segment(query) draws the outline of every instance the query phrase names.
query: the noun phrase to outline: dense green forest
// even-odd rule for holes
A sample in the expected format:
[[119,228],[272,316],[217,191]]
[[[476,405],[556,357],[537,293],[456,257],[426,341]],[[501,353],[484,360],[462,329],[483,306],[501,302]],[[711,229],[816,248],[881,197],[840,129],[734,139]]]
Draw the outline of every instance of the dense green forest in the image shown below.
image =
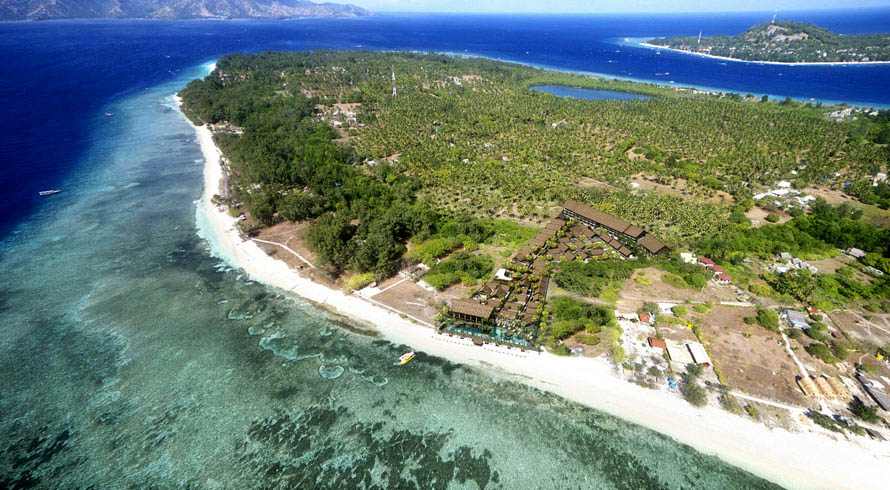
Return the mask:
[[741,34],[734,36],[710,36],[706,37],[688,36],[655,39],[649,42],[656,45],[719,56],[752,61],[793,62],[849,62],[886,61],[890,60],[890,34],[850,35],[838,35],[815,25],[796,22],[773,22],[756,26]]
[[[235,55],[222,58],[212,74],[182,90],[185,114],[197,123],[213,123],[217,141],[226,156],[230,178],[229,206],[248,213],[250,226],[266,226],[282,220],[313,222],[306,238],[332,272],[372,272],[380,278],[393,274],[408,250],[410,259],[436,265],[437,259],[460,249],[464,254],[442,263],[434,272],[441,285],[478,279],[491,271],[491,263],[474,257],[477,245],[496,243],[515,247],[534,234],[533,226],[552,216],[556,205],[568,198],[579,199],[656,231],[673,245],[695,246],[700,242],[717,257],[771,252],[779,249],[815,251],[844,246],[830,230],[807,224],[819,218],[799,217],[790,224],[749,230],[739,210],[755,191],[784,178],[799,187],[816,184],[881,193],[881,187],[872,185],[873,176],[886,168],[887,148],[881,137],[881,121],[836,122],[827,119],[825,109],[807,105],[765,103],[739,97],[712,96],[646,85],[576,76],[486,60],[399,53],[321,52]],[[634,91],[654,96],[648,101],[579,101],[533,92],[527,87],[545,83]],[[560,279],[573,289],[597,290],[618,277],[599,266],[567,267]],[[686,195],[641,191],[629,185],[633,175],[648,174],[668,186],[685,182]],[[859,218],[847,216],[833,220],[859,244],[885,240],[856,228]],[[874,254],[885,257],[887,250],[868,245]],[[718,192],[730,197],[728,202],[714,200]]]

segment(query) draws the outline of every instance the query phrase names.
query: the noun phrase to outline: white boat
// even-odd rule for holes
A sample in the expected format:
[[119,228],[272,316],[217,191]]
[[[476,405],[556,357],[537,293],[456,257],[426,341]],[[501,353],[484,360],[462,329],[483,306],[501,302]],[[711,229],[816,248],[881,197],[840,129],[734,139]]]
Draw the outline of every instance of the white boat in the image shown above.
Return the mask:
[[60,189],[52,189],[48,190],[40,191],[39,194],[41,196],[48,196],[56,194],[62,192]]

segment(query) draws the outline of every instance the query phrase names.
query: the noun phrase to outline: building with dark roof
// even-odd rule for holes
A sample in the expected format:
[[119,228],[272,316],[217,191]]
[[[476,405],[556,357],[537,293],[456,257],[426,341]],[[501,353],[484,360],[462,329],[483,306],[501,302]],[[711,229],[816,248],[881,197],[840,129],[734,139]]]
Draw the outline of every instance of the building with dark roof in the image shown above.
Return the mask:
[[639,245],[648,252],[654,255],[656,255],[668,249],[666,245],[652,235],[646,234],[638,241],[638,245]]
[[562,217],[575,219],[590,226],[601,226],[618,233],[624,234],[629,229],[638,235],[631,237],[635,238],[641,234],[642,230],[615,216],[601,211],[581,202],[570,200],[563,205]]
[[562,214],[564,218],[577,220],[591,227],[599,227],[595,233],[625,258],[632,255],[629,250],[608,234],[604,229],[608,230],[615,234],[635,240],[639,246],[654,255],[667,250],[667,246],[654,236],[646,233],[644,229],[615,216],[601,211],[581,202],[570,200],[564,204]]
[[456,299],[451,301],[449,308],[449,315],[454,318],[473,323],[484,323],[490,320],[494,309],[494,305],[484,305],[478,302],[472,300]]

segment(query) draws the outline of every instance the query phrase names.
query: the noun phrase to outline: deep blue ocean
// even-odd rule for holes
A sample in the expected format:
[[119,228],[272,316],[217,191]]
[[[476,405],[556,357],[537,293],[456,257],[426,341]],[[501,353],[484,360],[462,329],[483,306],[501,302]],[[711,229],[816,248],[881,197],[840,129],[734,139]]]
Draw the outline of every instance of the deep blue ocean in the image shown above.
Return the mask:
[[[623,37],[737,33],[772,14],[703,16],[543,16],[387,15],[362,19],[273,22],[212,21],[190,22],[119,21],[0,23],[0,337],[0,488],[769,488],[769,482],[650,431],[544,393],[423,355],[407,369],[392,368],[392,360],[406,349],[357,333],[317,308],[254,283],[213,256],[196,233],[194,200],[200,196],[202,159],[191,128],[176,109],[172,96],[190,80],[207,74],[207,62],[232,51],[331,49],[423,50],[487,56],[568,70],[750,93],[890,105],[890,66],[834,67],[787,67],[730,63],[622,46]],[[890,31],[890,9],[853,12],[802,13],[794,16],[844,33]],[[61,187],[62,194],[38,199],[38,190]]]

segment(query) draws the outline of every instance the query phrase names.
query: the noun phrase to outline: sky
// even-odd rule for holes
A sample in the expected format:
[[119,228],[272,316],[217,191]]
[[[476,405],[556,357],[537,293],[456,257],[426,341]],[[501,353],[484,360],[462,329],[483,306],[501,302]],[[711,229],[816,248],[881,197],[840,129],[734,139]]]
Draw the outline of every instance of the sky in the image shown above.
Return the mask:
[[414,12],[493,12],[512,13],[516,12],[553,13],[674,12],[764,11],[803,10],[835,8],[857,8],[890,6],[890,0],[687,0],[331,0],[336,2],[357,4],[373,11]]

